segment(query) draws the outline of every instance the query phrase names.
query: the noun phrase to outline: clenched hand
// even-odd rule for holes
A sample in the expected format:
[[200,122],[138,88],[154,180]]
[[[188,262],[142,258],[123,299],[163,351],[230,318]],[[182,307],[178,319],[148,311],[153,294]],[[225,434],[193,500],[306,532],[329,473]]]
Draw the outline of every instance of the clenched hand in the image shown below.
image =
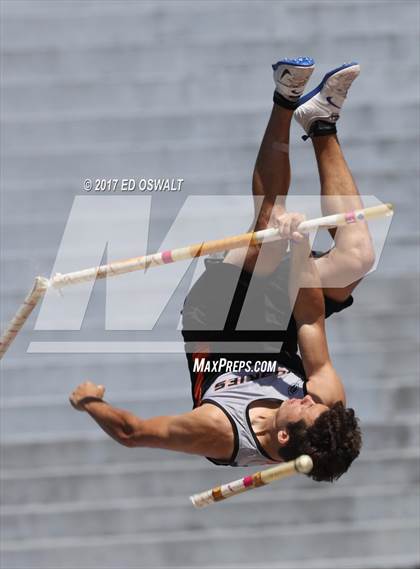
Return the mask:
[[101,385],[97,385],[89,381],[80,384],[70,395],[69,400],[72,406],[76,409],[80,411],[84,411],[83,403],[85,399],[86,400],[97,399],[102,400],[105,392],[105,387]]
[[304,235],[297,231],[298,226],[306,219],[305,215],[298,213],[284,213],[280,215],[275,215],[272,225],[278,229],[280,237],[284,239],[288,239],[292,240],[296,242],[302,242],[304,239]]

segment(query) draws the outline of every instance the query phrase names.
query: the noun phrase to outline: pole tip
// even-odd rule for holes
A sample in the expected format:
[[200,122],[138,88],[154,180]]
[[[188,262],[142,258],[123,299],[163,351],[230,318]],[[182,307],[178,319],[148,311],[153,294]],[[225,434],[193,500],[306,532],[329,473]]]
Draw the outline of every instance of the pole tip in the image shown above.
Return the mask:
[[394,213],[394,206],[393,204],[388,202],[388,203],[385,204],[389,211],[388,212],[386,215],[388,216],[392,216]]
[[295,461],[295,467],[298,472],[302,473],[307,474],[312,470],[313,466],[313,462],[310,456],[308,455],[300,455]]
[[195,495],[191,495],[189,498],[193,506],[197,508],[198,506],[196,501],[196,497]]

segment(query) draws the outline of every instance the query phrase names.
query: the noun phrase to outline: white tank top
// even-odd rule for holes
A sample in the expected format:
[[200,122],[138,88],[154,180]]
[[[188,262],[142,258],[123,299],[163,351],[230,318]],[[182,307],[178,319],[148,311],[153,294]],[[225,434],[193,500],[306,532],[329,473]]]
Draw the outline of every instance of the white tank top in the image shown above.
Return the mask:
[[230,421],[234,434],[234,451],[230,460],[226,462],[210,459],[214,464],[237,466],[246,466],[268,464],[275,463],[264,450],[252,429],[249,413],[249,407],[254,401],[266,400],[282,402],[292,398],[303,398],[306,394],[305,380],[299,377],[286,368],[280,367],[278,372],[270,375],[253,372],[226,373],[218,377],[205,393],[201,403],[210,403],[219,407],[226,415]]

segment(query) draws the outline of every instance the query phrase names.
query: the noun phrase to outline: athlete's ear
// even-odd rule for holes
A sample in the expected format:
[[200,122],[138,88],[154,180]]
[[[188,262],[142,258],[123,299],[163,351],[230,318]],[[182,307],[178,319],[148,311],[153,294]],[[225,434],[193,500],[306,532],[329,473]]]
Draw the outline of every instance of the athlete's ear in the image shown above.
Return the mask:
[[290,437],[288,431],[285,429],[280,429],[277,434],[277,436],[280,447],[283,447],[287,445],[289,441]]

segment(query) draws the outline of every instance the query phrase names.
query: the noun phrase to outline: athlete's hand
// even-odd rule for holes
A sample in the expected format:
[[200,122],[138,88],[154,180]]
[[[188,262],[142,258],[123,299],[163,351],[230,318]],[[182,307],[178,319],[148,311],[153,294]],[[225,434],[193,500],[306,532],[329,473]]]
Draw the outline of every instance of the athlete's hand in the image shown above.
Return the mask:
[[298,226],[306,219],[305,215],[298,213],[291,213],[287,212],[289,213],[284,213],[278,216],[275,216],[273,225],[279,230],[279,234],[282,239],[287,239],[292,240],[298,243],[304,241],[305,235],[297,231]]
[[76,409],[80,411],[84,411],[85,410],[83,406],[84,400],[88,401],[94,399],[102,400],[105,392],[105,387],[101,385],[97,385],[89,381],[80,384],[70,395],[69,400],[72,406]]

